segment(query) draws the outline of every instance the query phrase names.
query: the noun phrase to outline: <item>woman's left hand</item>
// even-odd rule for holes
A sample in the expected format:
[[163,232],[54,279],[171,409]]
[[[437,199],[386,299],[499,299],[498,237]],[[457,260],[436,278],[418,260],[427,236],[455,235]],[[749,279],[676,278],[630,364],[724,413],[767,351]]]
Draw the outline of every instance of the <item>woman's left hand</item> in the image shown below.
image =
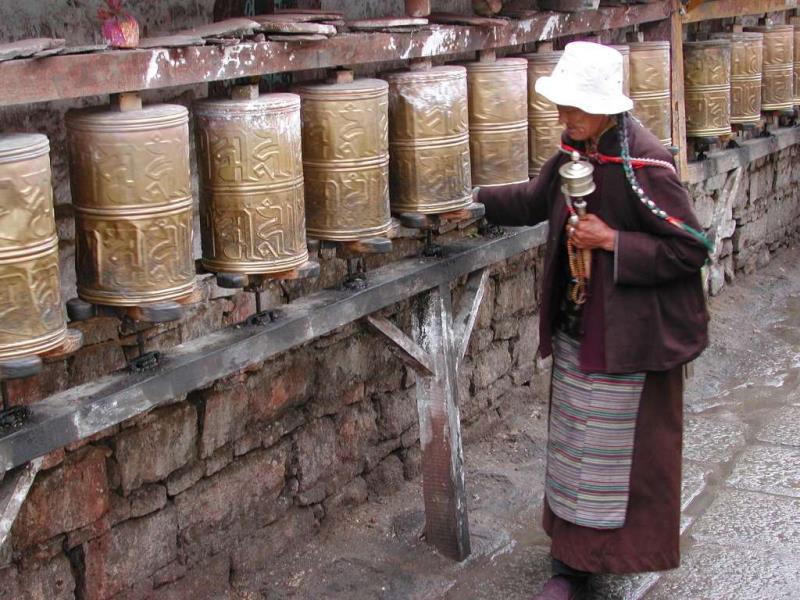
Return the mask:
[[602,249],[611,252],[615,250],[616,235],[616,231],[608,226],[608,225],[594,214],[587,214],[580,218],[576,225],[569,225],[567,230],[571,240],[578,249]]

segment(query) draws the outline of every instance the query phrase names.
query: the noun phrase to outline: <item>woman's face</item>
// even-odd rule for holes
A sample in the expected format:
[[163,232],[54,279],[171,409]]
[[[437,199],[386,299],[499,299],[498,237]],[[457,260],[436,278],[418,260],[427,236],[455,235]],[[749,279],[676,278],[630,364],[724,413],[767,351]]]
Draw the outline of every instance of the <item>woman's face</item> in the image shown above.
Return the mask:
[[585,141],[591,139],[596,139],[605,129],[609,122],[609,115],[597,115],[587,113],[578,108],[558,105],[559,121],[565,126],[568,137],[575,141]]

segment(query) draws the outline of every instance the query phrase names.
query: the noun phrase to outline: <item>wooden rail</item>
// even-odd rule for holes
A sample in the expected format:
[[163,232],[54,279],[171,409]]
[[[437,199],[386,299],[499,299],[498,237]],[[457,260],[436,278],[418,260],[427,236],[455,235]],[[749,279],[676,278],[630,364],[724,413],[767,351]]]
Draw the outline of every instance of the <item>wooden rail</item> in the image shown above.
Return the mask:
[[687,11],[683,18],[683,23],[690,23],[708,20],[759,14],[794,9],[798,7],[798,0],[708,0]]

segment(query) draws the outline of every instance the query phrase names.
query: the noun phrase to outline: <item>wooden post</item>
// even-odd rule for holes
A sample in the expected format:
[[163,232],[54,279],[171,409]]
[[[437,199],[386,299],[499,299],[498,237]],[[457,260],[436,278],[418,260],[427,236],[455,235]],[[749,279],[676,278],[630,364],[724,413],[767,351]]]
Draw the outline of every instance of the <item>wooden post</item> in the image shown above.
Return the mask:
[[459,561],[464,559],[471,553],[469,533],[459,413],[456,362],[456,347],[452,324],[452,306],[449,285],[443,284],[427,293],[422,299],[413,319],[414,337],[431,358],[436,372],[433,377],[417,376],[416,387],[423,471],[423,494],[426,513],[426,539],[444,555]]
[[671,55],[672,65],[671,80],[672,140],[674,145],[679,149],[675,158],[679,176],[682,181],[687,181],[688,175],[687,143],[686,138],[686,117],[684,101],[684,68],[683,45],[683,24],[680,12],[680,0],[673,0],[673,11],[670,18],[671,25],[670,29]]
[[423,492],[426,516],[426,540],[444,555],[461,562],[470,554],[470,545],[458,401],[457,371],[466,350],[488,282],[489,270],[484,268],[471,273],[462,295],[457,313],[454,318],[449,284],[445,283],[423,294],[413,317],[413,340],[383,316],[372,315],[366,318],[368,324],[392,343],[392,349],[404,363],[415,370],[421,446],[423,455]]

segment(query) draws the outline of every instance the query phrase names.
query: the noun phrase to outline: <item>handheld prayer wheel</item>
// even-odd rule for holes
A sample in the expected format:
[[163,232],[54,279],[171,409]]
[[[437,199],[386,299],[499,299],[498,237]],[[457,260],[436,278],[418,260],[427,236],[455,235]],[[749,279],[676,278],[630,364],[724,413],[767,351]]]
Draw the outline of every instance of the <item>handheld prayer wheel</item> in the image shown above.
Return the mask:
[[355,240],[385,234],[391,229],[388,177],[388,85],[386,81],[374,79],[360,79],[338,83],[322,83],[297,86],[296,91],[301,97],[302,139],[306,205],[307,233],[314,238],[340,241]]
[[209,271],[257,274],[287,271],[306,262],[308,258],[306,242],[300,119],[300,97],[294,94],[269,94],[259,96],[257,86],[242,86],[235,89],[233,99],[211,99],[198,102],[193,106],[200,178],[200,215],[203,252],[202,263]]
[[666,145],[671,145],[671,114],[670,81],[671,77],[670,60],[670,42],[639,42],[630,44],[630,96],[634,103],[633,114]]
[[461,208],[472,202],[469,135],[467,108],[467,80],[465,68],[458,66],[442,66],[423,70],[413,70],[384,74],[389,86],[389,111],[390,185],[391,209],[396,212],[441,213]]
[[529,145],[529,174],[531,178],[537,176],[543,164],[553,155],[557,152],[560,145],[563,128],[559,122],[557,107],[543,96],[535,91],[535,83],[540,77],[551,75],[563,52],[540,52],[523,55],[528,61],[528,123]]
[[685,42],[683,46],[684,52],[684,72],[686,123],[686,132],[688,137],[714,137],[731,133],[731,44],[729,40],[716,39],[704,41]]
[[0,360],[23,357],[45,352],[59,346],[65,338],[67,332],[64,313],[61,307],[57,236],[54,216],[48,139],[43,135],[33,134],[0,135],[0,207],[0,306]]
[[469,98],[469,135],[473,184],[477,186],[489,186],[523,182],[528,180],[528,161],[527,77],[528,61],[523,58],[501,58],[499,59],[466,63]]
[[66,118],[70,164],[71,186],[76,224],[76,263],[78,296],[87,302],[112,306],[135,306],[184,298],[194,292],[195,270],[192,252],[192,197],[189,161],[188,111],[183,106],[162,104],[118,110],[107,107],[69,111]]
[[794,103],[793,81],[794,75],[794,28],[790,25],[776,25],[771,27],[761,26],[744,28],[749,32],[763,33],[763,61],[762,92],[762,110],[780,111],[793,109]]
[[619,51],[623,58],[623,92],[625,95],[630,97],[630,47],[627,45],[611,45],[610,47]]
[[758,124],[761,117],[761,96],[763,53],[763,34],[752,32],[735,32],[733,33],[716,33],[711,36],[716,39],[728,39],[731,43],[731,124]]

